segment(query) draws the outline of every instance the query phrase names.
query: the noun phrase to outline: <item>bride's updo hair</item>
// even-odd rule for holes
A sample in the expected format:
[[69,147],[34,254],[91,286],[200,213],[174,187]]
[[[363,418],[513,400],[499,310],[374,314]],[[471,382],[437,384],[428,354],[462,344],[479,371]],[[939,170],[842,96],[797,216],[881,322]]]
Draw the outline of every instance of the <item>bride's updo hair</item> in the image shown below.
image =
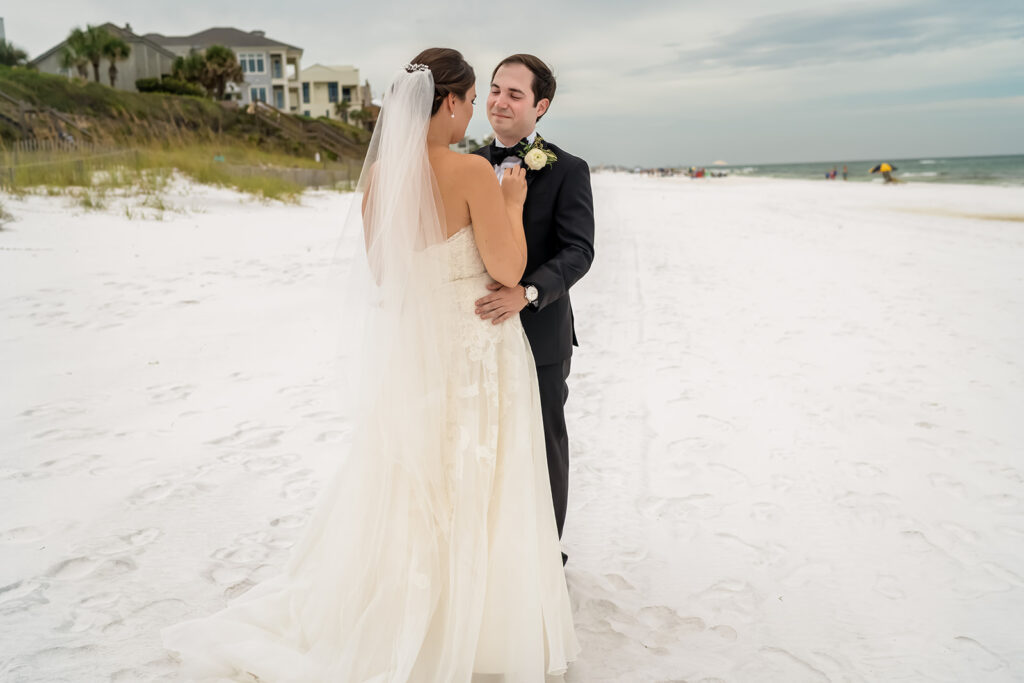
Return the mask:
[[476,81],[474,70],[457,50],[446,48],[430,48],[422,52],[412,60],[410,64],[421,64],[427,66],[432,74],[435,89],[431,117],[438,112],[442,102],[446,99],[449,94],[453,94],[461,100],[465,99],[467,93]]

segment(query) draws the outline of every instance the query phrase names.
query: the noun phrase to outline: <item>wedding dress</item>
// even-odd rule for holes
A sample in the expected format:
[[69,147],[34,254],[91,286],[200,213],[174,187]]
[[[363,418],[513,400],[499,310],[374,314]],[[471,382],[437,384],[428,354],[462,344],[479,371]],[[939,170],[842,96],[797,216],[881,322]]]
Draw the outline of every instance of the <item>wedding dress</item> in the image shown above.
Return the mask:
[[[387,176],[401,154],[384,131],[371,152],[378,166],[371,200],[388,211],[367,212],[367,246],[375,296],[368,307],[372,340],[370,370],[362,389],[367,397],[352,449],[321,496],[283,574],[254,587],[215,615],[171,626],[163,632],[166,647],[181,654],[183,674],[191,680],[291,682],[537,683],[562,673],[578,652],[551,499],[535,366],[518,316],[496,326],[474,315],[474,303],[490,283],[470,225],[448,237],[424,238],[424,197],[435,196],[428,185],[409,208],[407,175],[392,183]],[[385,100],[380,127],[408,125],[413,139],[420,134],[420,114],[412,124],[396,114],[396,104],[429,81],[429,71],[402,71]],[[417,226],[404,237],[380,231],[404,230],[411,222]],[[386,246],[381,259],[373,255],[380,242]]]

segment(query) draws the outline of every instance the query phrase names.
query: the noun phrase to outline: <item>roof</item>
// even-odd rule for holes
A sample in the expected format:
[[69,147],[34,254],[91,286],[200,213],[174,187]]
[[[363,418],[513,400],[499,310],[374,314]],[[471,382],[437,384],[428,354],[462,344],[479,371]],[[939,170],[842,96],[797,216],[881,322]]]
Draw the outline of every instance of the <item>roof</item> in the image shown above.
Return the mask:
[[163,46],[181,45],[201,47],[205,48],[214,45],[223,45],[229,47],[284,47],[302,52],[302,48],[268,38],[263,31],[257,30],[247,32],[231,27],[215,27],[187,36],[166,36],[156,33],[147,33],[145,37]]
[[299,79],[308,80],[353,79],[352,83],[358,85],[359,79],[359,68],[349,65],[329,65],[315,64],[301,70]]
[[[119,27],[109,21],[100,25],[100,28],[104,28],[111,34],[116,36],[129,43],[140,43],[145,45],[171,59],[176,58],[176,55],[161,45],[153,41],[149,36],[141,36],[131,31],[130,27],[126,23],[125,27]],[[31,64],[36,64],[51,56],[65,46],[67,41],[64,40],[36,57],[29,62]]]

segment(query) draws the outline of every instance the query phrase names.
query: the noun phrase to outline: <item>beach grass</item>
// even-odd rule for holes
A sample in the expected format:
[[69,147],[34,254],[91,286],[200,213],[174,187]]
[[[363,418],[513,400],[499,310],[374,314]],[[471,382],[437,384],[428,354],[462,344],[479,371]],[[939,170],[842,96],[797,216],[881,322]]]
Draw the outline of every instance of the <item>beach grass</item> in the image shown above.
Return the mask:
[[50,194],[66,193],[74,188],[137,191],[147,195],[158,193],[167,186],[171,172],[175,170],[200,183],[231,188],[264,199],[295,202],[304,190],[303,186],[280,175],[281,170],[298,169],[320,169],[324,165],[314,160],[238,146],[195,145],[182,147],[155,146],[82,155],[47,152],[20,154],[15,164],[8,157],[0,165],[4,168],[0,183],[13,193],[43,188]]

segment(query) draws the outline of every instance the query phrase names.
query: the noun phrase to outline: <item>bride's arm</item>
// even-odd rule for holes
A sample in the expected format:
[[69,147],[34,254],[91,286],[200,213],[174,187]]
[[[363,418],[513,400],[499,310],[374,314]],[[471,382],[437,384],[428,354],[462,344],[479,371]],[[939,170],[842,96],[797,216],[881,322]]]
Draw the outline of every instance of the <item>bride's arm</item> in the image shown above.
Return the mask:
[[522,210],[526,195],[526,187],[522,169],[516,169],[502,181],[508,186],[499,186],[492,165],[485,159],[475,155],[466,155],[464,174],[468,205],[477,245],[489,275],[496,281],[508,287],[514,287],[519,283],[526,265],[527,250],[522,220]]

